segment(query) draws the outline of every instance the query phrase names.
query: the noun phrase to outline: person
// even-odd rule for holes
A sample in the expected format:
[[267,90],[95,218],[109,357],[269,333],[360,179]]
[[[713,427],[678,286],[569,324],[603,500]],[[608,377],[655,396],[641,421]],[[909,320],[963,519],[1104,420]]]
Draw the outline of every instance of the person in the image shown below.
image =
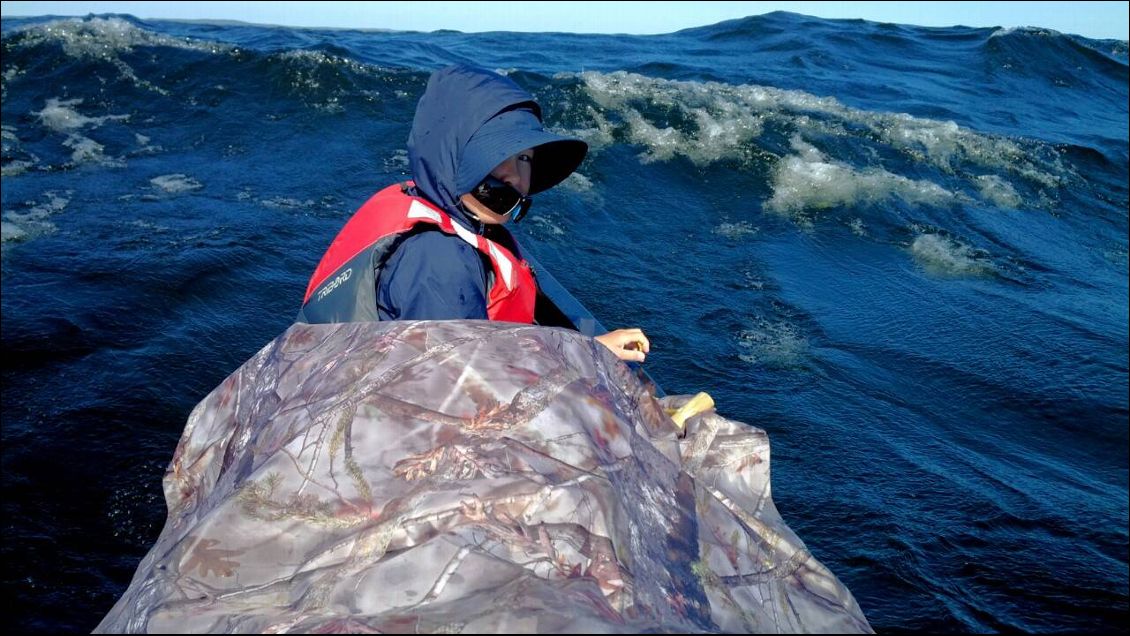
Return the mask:
[[[408,156],[413,180],[381,189],[358,210],[335,238],[310,279],[298,321],[316,323],[379,320],[489,319],[534,324],[538,300],[536,279],[506,223],[520,220],[532,206],[531,196],[552,188],[570,175],[587,155],[587,143],[551,133],[543,129],[541,108],[530,94],[505,76],[473,66],[456,65],[433,72],[419,101],[408,141]],[[614,330],[595,338],[622,360],[643,362],[651,347],[646,335],[638,328]]]

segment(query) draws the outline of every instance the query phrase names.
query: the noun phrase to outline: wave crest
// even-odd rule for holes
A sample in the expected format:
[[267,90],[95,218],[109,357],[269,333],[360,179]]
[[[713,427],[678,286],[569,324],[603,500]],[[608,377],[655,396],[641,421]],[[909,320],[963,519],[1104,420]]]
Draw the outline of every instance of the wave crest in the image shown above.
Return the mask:
[[[1060,188],[1076,174],[1050,146],[979,133],[949,121],[932,120],[903,113],[872,112],[848,107],[833,98],[764,86],[658,79],[624,71],[607,73],[589,71],[576,75],[593,106],[584,109],[573,133],[589,141],[596,153],[612,143],[625,142],[643,147],[639,160],[646,163],[684,158],[699,166],[731,161],[743,169],[773,173],[773,194],[765,204],[773,211],[789,213],[842,205],[877,202],[894,196],[913,204],[939,205],[958,200],[979,201],[992,206],[1018,208],[1027,200],[1047,201],[1040,191]],[[815,140],[828,140],[830,158],[814,159]],[[933,173],[936,180],[903,176],[910,173]]]

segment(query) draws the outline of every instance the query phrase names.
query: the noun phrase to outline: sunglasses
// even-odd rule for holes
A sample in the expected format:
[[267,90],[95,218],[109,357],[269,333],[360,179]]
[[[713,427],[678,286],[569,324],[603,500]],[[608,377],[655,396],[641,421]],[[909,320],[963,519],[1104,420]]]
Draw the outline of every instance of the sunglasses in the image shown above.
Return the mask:
[[512,221],[518,222],[526,215],[532,204],[532,198],[520,195],[521,193],[509,185],[489,175],[477,186],[471,192],[473,197],[492,211],[503,216],[513,213]]

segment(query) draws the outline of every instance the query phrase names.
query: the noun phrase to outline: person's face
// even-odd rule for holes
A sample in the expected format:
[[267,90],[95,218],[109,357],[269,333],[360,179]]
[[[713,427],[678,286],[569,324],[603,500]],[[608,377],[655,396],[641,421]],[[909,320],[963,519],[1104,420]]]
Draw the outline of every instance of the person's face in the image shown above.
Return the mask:
[[[532,161],[534,154],[534,149],[525,149],[503,161],[491,171],[491,176],[511,186],[523,196],[528,194],[532,176]],[[468,193],[461,196],[461,200],[467,209],[481,222],[485,224],[505,224],[511,219],[511,214],[502,215],[492,211]]]

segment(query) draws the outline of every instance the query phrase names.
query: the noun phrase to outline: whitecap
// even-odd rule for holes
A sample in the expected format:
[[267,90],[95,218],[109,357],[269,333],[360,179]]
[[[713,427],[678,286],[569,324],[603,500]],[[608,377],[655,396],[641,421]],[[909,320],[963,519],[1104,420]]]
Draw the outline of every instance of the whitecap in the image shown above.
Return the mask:
[[60,193],[53,191],[44,192],[45,201],[21,212],[12,210],[3,212],[0,216],[3,226],[0,230],[0,235],[4,244],[28,241],[41,236],[57,232],[57,227],[51,219],[66,209],[70,201],[71,192]]
[[1022,203],[1022,199],[1013,186],[997,175],[979,175],[975,180],[979,187],[983,199],[1003,208],[1019,208]]
[[593,182],[585,175],[577,171],[575,171],[559,184],[559,186],[568,190],[579,193],[591,193],[594,187]]
[[[970,188],[998,206],[1001,202],[1020,200],[1016,184],[1003,175],[1022,179],[1042,188],[1059,188],[1072,173],[1045,144],[978,133],[951,121],[917,117],[904,113],[877,112],[848,107],[833,98],[764,86],[669,80],[620,71],[605,73],[589,71],[573,75],[581,80],[583,91],[597,106],[580,109],[582,120],[569,133],[584,139],[595,153],[619,138],[643,147],[640,162],[668,161],[681,156],[700,166],[723,160],[752,166],[776,158],[757,145],[770,121],[776,129],[794,131],[794,137],[807,144],[810,139],[849,135],[883,155],[882,145],[914,163],[935,167],[953,178],[967,180]],[[930,204],[948,201],[954,193],[927,181],[917,181],[894,174],[881,165],[856,167],[838,158],[816,162],[800,152],[800,161],[779,160],[786,167],[780,185],[788,188],[790,170],[804,181],[828,179],[835,184],[821,195],[808,197],[814,205],[825,207],[862,200],[885,191],[911,201]],[[777,210],[792,209],[806,197],[785,192],[769,205]],[[987,169],[1001,176],[989,185],[976,177]]]
[[16,29],[12,31],[25,33],[27,47],[47,43],[59,44],[68,56],[83,59],[112,59],[123,53],[131,52],[137,46],[153,47],[158,46],[215,53],[226,52],[234,48],[227,44],[158,34],[136,26],[126,20],[114,17],[106,18],[93,17],[60,19]]
[[121,55],[132,51],[136,47],[153,47],[157,46],[200,51],[216,54],[229,52],[234,48],[228,44],[161,35],[136,26],[120,18],[94,18],[62,19],[24,27],[13,30],[24,34],[25,39],[21,44],[29,47],[44,44],[56,44],[62,47],[65,54],[76,59],[87,59],[102,60],[114,66],[123,78],[141,87],[168,96],[168,91],[138,77],[132,68],[120,59]]
[[923,233],[914,240],[910,248],[912,255],[929,273],[945,276],[979,276],[992,274],[997,271],[987,254],[959,241],[934,233]]
[[97,127],[108,121],[129,121],[129,115],[108,115],[97,117],[88,117],[80,113],[75,107],[81,104],[85,101],[81,98],[66,100],[56,98],[48,98],[43,109],[39,111],[32,111],[42,124],[54,132],[63,133],[71,133],[86,127]]
[[153,187],[167,193],[174,194],[200,189],[204,186],[197,180],[184,174],[176,173],[151,178],[150,181]]
[[772,180],[772,196],[765,206],[767,210],[789,216],[803,223],[809,221],[807,212],[841,206],[846,207],[861,204],[873,204],[896,196],[910,204],[940,205],[957,201],[957,195],[928,180],[913,180],[876,168],[857,170],[849,165],[831,160],[813,146],[794,136],[793,147],[797,154],[784,157],[774,170]]

